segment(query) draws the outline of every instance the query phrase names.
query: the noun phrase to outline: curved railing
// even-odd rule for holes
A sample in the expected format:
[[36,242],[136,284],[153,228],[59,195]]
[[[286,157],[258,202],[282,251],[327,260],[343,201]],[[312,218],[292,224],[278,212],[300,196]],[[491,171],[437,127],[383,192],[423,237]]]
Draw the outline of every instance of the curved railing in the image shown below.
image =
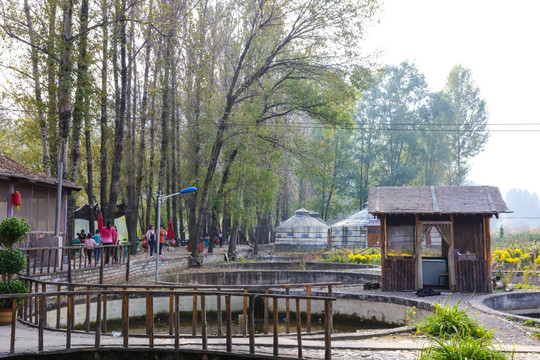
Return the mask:
[[[75,330],[75,304],[84,307],[84,330],[76,332],[94,334],[96,349],[101,346],[101,334],[107,334],[107,312],[111,299],[121,300],[121,317],[123,346],[127,348],[133,335],[130,331],[130,302],[144,300],[146,306],[145,313],[145,332],[148,339],[148,347],[153,348],[155,336],[174,338],[174,348],[179,349],[179,339],[185,337],[200,337],[202,350],[208,350],[207,311],[207,300],[215,296],[217,323],[217,338],[225,338],[225,351],[231,354],[233,342],[231,300],[236,299],[242,303],[242,312],[244,316],[243,335],[249,336],[249,353],[253,354],[255,350],[255,298],[260,297],[264,303],[264,334],[268,334],[270,309],[272,313],[273,337],[273,354],[278,357],[280,338],[290,333],[290,302],[294,302],[296,317],[296,333],[298,357],[302,358],[302,333],[311,333],[311,302],[323,302],[324,308],[325,359],[331,359],[332,303],[332,287],[341,283],[294,284],[278,285],[269,287],[253,286],[226,286],[202,285],[195,287],[186,285],[172,284],[142,286],[63,283],[49,282],[26,277],[22,279],[27,282],[32,290],[31,294],[17,295],[0,295],[0,298],[13,298],[13,314],[17,305],[17,298],[29,298],[21,305],[18,316],[20,321],[38,328],[38,351],[44,351],[43,338],[44,330],[62,330],[66,332],[66,349],[72,349],[71,335]],[[168,334],[156,334],[154,327],[154,298],[168,298],[169,330]],[[180,334],[180,305],[189,302],[188,297],[192,299],[192,335]],[[278,324],[279,314],[278,301],[285,302],[285,311],[281,311],[286,320],[286,333],[278,333]],[[326,296],[311,296],[312,287],[325,287],[328,291]],[[16,352],[14,319],[11,328],[11,353]],[[56,324],[47,324],[47,312],[56,314]],[[225,298],[225,337],[222,331],[223,308],[221,304]],[[305,294],[291,294],[290,289],[305,289]],[[64,321],[66,329],[62,329],[62,308],[66,314]],[[304,327],[301,312],[307,313]],[[200,319],[200,336],[197,334],[198,318]],[[92,330],[91,319],[96,320]]]

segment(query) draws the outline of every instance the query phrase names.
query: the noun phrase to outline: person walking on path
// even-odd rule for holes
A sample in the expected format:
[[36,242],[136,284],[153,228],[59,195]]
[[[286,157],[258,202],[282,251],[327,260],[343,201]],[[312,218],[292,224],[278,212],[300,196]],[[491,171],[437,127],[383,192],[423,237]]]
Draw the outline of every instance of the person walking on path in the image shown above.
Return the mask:
[[106,226],[102,227],[101,231],[100,232],[100,238],[102,243],[105,247],[104,253],[105,259],[105,266],[108,266],[110,257],[111,257],[111,249],[110,245],[112,245],[113,241],[113,234],[114,230],[112,228],[112,224],[111,220],[107,220]]
[[162,253],[162,249],[163,245],[165,242],[165,237],[166,233],[164,229],[163,225],[160,225],[160,233],[159,250],[159,257],[162,258],[163,258]]
[[[118,243],[118,235],[117,228],[118,227],[114,226],[112,228],[112,243],[113,245],[117,245]],[[113,253],[113,264],[117,264],[118,262],[118,247],[116,246],[114,246]]]
[[[99,229],[98,229],[95,234],[92,238],[96,243],[98,245],[100,245],[100,240]],[[97,248],[99,249],[96,249],[96,254],[95,252],[96,260],[96,264],[98,264],[100,259],[101,252],[101,248]]]
[[146,234],[146,237],[148,241],[148,244],[150,248],[150,256],[152,259],[153,255],[154,248],[155,242],[155,238],[154,225],[150,225],[149,229]]
[[86,236],[85,242],[84,243],[86,250],[88,266],[89,268],[91,265],[92,257],[93,247],[98,245],[95,240],[90,236],[93,234],[89,233]]

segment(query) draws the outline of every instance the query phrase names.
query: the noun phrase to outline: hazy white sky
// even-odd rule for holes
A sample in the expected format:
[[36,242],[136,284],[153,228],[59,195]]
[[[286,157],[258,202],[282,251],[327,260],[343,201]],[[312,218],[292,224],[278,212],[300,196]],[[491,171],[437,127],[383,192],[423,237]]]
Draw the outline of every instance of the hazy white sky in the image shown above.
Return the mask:
[[[517,123],[540,123],[540,22],[538,18],[540,11],[540,1],[532,0],[500,1],[496,0],[387,0],[383,3],[379,23],[369,29],[365,45],[367,51],[382,50],[379,63],[396,65],[405,60],[413,61],[425,77],[433,92],[441,90],[452,67],[459,64],[469,68],[486,101],[490,115],[488,124]],[[504,195],[511,188],[525,189],[540,194],[540,161],[536,159],[540,154],[540,126],[504,126],[490,125],[491,129],[536,129],[538,132],[492,132],[483,152],[471,161],[472,167],[468,179],[478,184],[498,186]]]

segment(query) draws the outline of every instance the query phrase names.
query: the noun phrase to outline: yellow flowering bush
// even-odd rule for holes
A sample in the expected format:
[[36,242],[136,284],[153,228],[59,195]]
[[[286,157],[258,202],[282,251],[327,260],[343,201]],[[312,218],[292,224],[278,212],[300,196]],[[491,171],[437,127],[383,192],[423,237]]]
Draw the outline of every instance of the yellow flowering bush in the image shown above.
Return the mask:
[[381,261],[381,255],[379,254],[368,254],[364,255],[360,254],[354,254],[350,253],[348,256],[349,262],[351,262],[363,264],[375,264],[380,265]]
[[[531,262],[531,255],[519,249],[513,248],[502,250],[495,250],[492,255],[492,259],[494,263],[506,263],[513,264],[524,263],[526,264]],[[540,263],[540,261],[537,261],[538,258],[533,261],[536,263]]]

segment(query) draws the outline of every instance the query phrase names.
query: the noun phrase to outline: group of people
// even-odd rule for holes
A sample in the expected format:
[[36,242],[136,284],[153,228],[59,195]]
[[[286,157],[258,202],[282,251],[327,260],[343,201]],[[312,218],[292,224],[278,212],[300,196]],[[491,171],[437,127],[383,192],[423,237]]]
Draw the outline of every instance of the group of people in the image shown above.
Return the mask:
[[[101,245],[105,246],[104,249],[104,254],[105,266],[109,266],[109,260],[112,259],[112,263],[114,264],[118,263],[118,247],[112,248],[107,245],[116,245],[118,242],[118,232],[116,226],[112,226],[112,221],[108,220],[105,226],[98,230],[93,236],[91,232],[85,234],[83,229],[78,235],[80,240],[84,239],[84,244],[86,249],[88,264],[88,266],[91,266],[91,262],[94,246]],[[100,262],[101,248],[98,248],[95,255],[96,257],[96,263]]]
[[[145,235],[146,240],[150,251],[150,258],[153,258],[155,246],[156,236],[154,229],[154,225],[150,225],[149,229],[148,230]],[[159,242],[159,258],[163,258],[162,251],[163,244],[165,243],[165,238],[167,233],[162,225],[161,224],[159,233],[160,237]]]

